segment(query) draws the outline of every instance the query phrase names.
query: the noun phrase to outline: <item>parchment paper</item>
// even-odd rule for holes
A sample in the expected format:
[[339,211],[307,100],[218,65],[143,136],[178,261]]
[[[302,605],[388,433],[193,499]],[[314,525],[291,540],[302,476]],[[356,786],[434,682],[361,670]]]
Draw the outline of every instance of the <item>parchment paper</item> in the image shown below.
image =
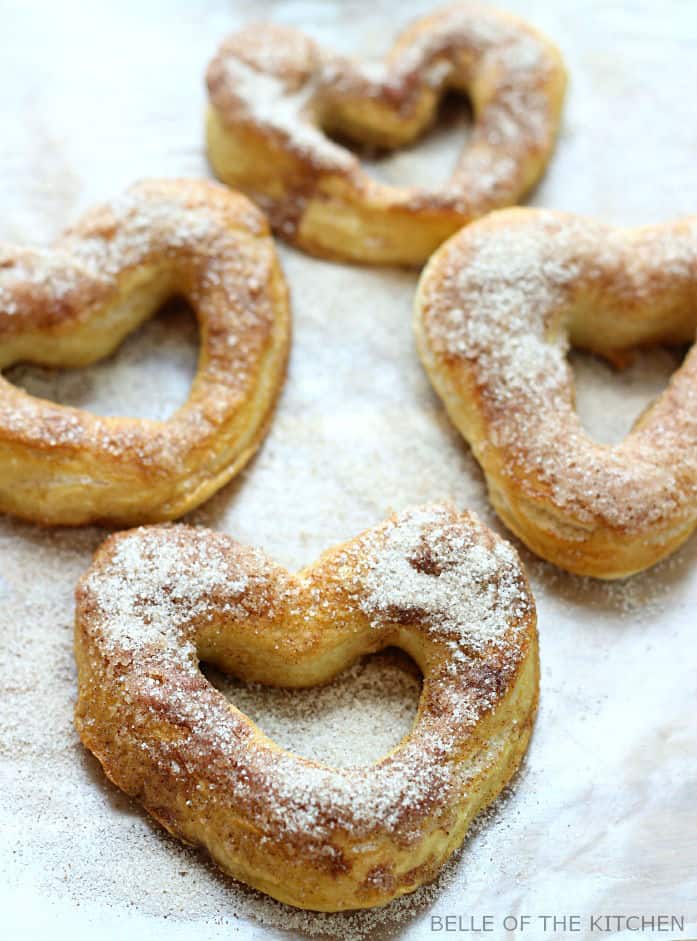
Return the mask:
[[[105,780],[97,763],[84,753],[70,724],[76,681],[71,650],[74,585],[105,533],[93,528],[55,532],[1,518],[0,523],[0,926],[4,938],[268,938],[308,936],[578,938],[621,937],[621,931],[590,929],[592,915],[682,916],[684,931],[628,933],[627,937],[697,938],[697,616],[697,539],[656,569],[622,584],[608,585],[568,576],[521,549],[538,601],[543,671],[540,715],[527,761],[519,777],[432,887],[377,914],[323,917],[296,913],[221,877],[200,853],[179,846]],[[333,47],[370,56],[384,51],[399,24],[430,8],[424,2],[298,0],[65,2],[0,2],[0,239],[23,243],[46,243],[93,202],[116,195],[138,177],[207,175],[202,128],[204,67],[223,35],[246,20],[267,17],[298,25]],[[294,305],[294,340],[288,380],[267,440],[244,474],[195,513],[192,520],[229,532],[293,568],[408,504],[446,498],[478,511],[491,526],[504,530],[488,507],[481,473],[430,389],[413,349],[410,320],[416,274],[327,264],[280,247]],[[697,85],[697,4],[691,1],[511,2],[507,4],[546,31],[563,49],[571,79],[561,139],[548,174],[530,201],[629,225],[697,212],[695,89]],[[293,705],[261,690],[231,689],[265,729],[299,750],[350,754],[359,742],[377,757],[404,734],[415,707],[418,685],[397,665],[381,662],[359,666],[336,684]],[[182,402],[195,367],[196,331],[190,316],[176,306],[139,331],[110,361],[87,370],[56,372],[17,366],[9,377],[37,393],[97,411],[162,417]],[[673,353],[645,353],[621,376],[585,356],[575,356],[580,411],[589,428],[604,441],[620,439],[645,403],[663,387],[677,360]],[[398,182],[443,179],[465,131],[457,118],[426,141],[375,168]],[[579,930],[569,918],[555,930],[541,915],[579,916]],[[446,915],[462,919],[446,933]]]

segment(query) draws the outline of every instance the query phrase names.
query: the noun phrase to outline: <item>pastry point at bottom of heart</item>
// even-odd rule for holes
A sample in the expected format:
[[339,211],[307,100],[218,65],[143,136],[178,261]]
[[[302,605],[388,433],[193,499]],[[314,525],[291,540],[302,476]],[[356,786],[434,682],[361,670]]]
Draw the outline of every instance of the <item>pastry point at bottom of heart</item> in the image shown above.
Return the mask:
[[[513,548],[470,515],[445,504],[410,509],[323,554],[317,562],[294,575],[225,535],[181,525],[146,527],[112,536],[104,543],[78,587],[75,642],[79,687],[75,721],[83,742],[99,759],[108,777],[181,840],[203,846],[226,872],[284,902],[308,909],[334,911],[382,905],[432,879],[462,841],[472,819],[497,796],[519,766],[530,737],[538,700],[539,672],[535,606],[524,570]],[[417,662],[424,679],[416,720],[408,736],[373,765],[333,769],[280,748],[208,682],[198,666],[203,661],[249,681],[283,687],[303,687],[326,682],[360,656],[390,646],[402,648]]]

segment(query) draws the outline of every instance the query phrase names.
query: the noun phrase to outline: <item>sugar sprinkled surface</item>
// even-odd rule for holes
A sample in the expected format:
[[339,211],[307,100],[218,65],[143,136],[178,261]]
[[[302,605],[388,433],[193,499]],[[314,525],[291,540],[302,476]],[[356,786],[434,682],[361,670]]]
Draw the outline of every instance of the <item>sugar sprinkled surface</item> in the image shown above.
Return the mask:
[[[43,910],[54,935],[148,938],[164,933],[174,938],[403,938],[420,941],[429,933],[429,916],[480,911],[604,910],[608,903],[646,914],[691,899],[697,836],[694,808],[695,585],[696,541],[639,579],[607,584],[569,576],[521,550],[539,604],[543,669],[541,711],[523,779],[434,884],[382,911],[327,917],[289,910],[223,877],[198,853],[169,837],[105,780],[96,762],[81,749],[70,724],[76,681],[71,648],[72,589],[106,532],[96,530],[48,531],[0,520],[0,626],[3,668],[0,674],[0,762],[4,923],[19,939]],[[293,287],[296,320],[290,379],[268,440],[247,474],[197,511],[196,521],[220,528],[293,568],[311,562],[320,551],[409,504],[448,497],[502,531],[489,509],[479,467],[445,419],[416,361],[408,322],[415,277],[328,265],[284,251],[284,263]],[[72,18],[55,4],[43,7],[46,40],[35,28],[36,11],[15,15],[16,54],[0,61],[8,89],[27,79],[26,63],[38,51],[55,80],[35,85],[30,109],[23,95],[7,95],[2,238],[27,245],[49,238],[82,209],[144,176],[206,173],[205,162],[191,142],[203,101],[200,77],[211,50],[232,27],[229,6],[173,7],[164,44],[162,10],[124,1],[105,14],[83,4]],[[688,4],[671,2],[668,9],[617,5],[539,3],[539,24],[561,44],[573,75],[563,139],[538,197],[540,202],[636,224],[677,216],[696,203],[692,102],[674,90],[697,74],[687,37],[695,35]],[[394,5],[376,3],[356,22],[348,6],[325,3],[314,24],[327,44],[381,52],[394,26]],[[652,354],[648,354],[649,383],[639,370],[620,400],[591,371],[575,378],[583,388],[583,416],[599,434],[620,414],[626,428],[637,415],[639,398],[656,394]],[[337,696],[357,721],[345,729],[344,751],[358,755],[375,713],[350,682],[339,681]],[[121,367],[118,353],[111,364],[82,371],[84,407],[108,406],[108,371]],[[243,696],[262,727],[281,738],[265,689],[250,689]],[[146,391],[133,379],[122,385],[112,407],[134,415]],[[281,2],[272,13],[307,30],[308,5]],[[105,105],[116,73],[124,106],[118,129]],[[622,55],[610,60],[598,53],[598,29],[614,34]],[[129,70],[104,71],[120,39],[129,52]],[[395,710],[395,738],[417,702],[415,688]],[[272,12],[257,1],[244,0],[235,9],[250,20]],[[283,743],[305,753],[291,713]],[[391,674],[380,663],[371,675],[374,699]],[[55,374],[56,393],[68,395],[78,376]],[[597,160],[607,150],[632,153],[632,161]],[[176,46],[182,80],[172,84],[171,58]],[[422,14],[431,4],[404,6],[404,17]],[[510,0],[507,7],[529,15],[529,4]],[[37,183],[44,173],[56,181],[50,191]],[[394,182],[412,183],[400,164]],[[88,113],[95,133],[83,134]]]
[[[46,891],[101,900],[101,904],[130,906],[134,900],[141,911],[188,919],[226,918],[232,912],[273,929],[281,926],[312,936],[364,937],[411,924],[423,911],[442,911],[450,892],[481,891],[476,870],[519,882],[519,876],[498,859],[489,858],[522,827],[520,807],[536,806],[528,784],[466,846],[464,852],[434,884],[382,911],[348,916],[322,916],[292,911],[223,878],[194,851],[181,847],[149,824],[146,818],[113,788],[105,784],[97,767],[77,743],[69,722],[75,679],[70,646],[71,589],[104,534],[94,529],[52,534],[5,520],[3,550],[12,563],[3,570],[4,601],[26,614],[20,619],[14,613],[5,626],[5,643],[15,666],[14,680],[4,688],[1,738],[25,772],[10,785],[21,790],[37,823],[26,828],[19,844],[24,859],[39,849],[63,862],[41,876]],[[317,375],[297,383],[281,414],[280,426],[242,485],[246,499],[237,501],[223,494],[197,512],[199,521],[219,526],[250,543],[255,537],[289,566],[311,561],[320,550],[388,511],[397,481],[374,464],[371,450],[378,436],[402,468],[409,466],[414,444],[399,431],[406,419],[419,437],[420,466],[462,505],[474,506],[494,526],[475,463],[463,454],[456,435],[432,413],[432,397],[411,355],[406,334],[402,369],[377,374],[381,398],[400,402],[408,388],[426,411],[422,422],[417,411],[400,409],[401,422],[352,423],[337,400],[336,439],[326,426],[317,446]],[[547,636],[547,707],[543,698],[542,722],[553,721],[556,677],[562,676],[571,647],[588,641],[583,624],[589,608],[630,657],[636,628],[646,637],[684,580],[690,547],[643,579],[608,585],[567,575],[523,553],[542,607],[543,644]],[[341,742],[333,724],[316,728],[317,738],[296,728],[297,708],[282,709],[275,698],[269,711],[266,690],[246,687],[240,702],[266,730],[302,754],[325,760],[338,752],[372,760],[401,734],[416,705],[416,684],[385,695],[395,706],[394,739],[385,734],[375,752],[364,751],[366,726],[377,719],[372,702],[361,699],[360,671],[356,683],[346,680],[323,691],[344,712],[357,716]],[[304,315],[299,340],[309,356],[327,342],[312,299],[332,289],[353,310],[359,298],[352,271],[320,264],[297,298]],[[311,535],[289,505],[287,525],[281,533],[266,500],[278,485],[275,454],[290,433],[299,449],[297,469],[292,460],[285,469],[296,490],[319,502],[319,524]],[[384,323],[338,325],[347,358],[332,356],[332,374],[349,378],[356,351],[370,359],[387,339],[394,333],[393,317]],[[368,505],[350,519],[331,515],[330,507],[345,507],[367,464],[375,490],[367,487],[359,492],[383,494],[383,505]],[[613,401],[591,377],[580,377],[597,427]],[[405,276],[387,275],[382,291],[388,308],[398,307],[400,285],[406,309],[411,281]],[[336,446],[349,435],[354,447],[342,477],[332,476]],[[421,476],[399,472],[410,501],[424,498]],[[374,700],[385,683],[391,689],[390,668],[379,662],[371,672]],[[313,436],[312,453],[303,459],[307,443],[292,414],[298,407],[307,411],[302,426]],[[80,840],[71,824],[70,804],[78,798],[84,810]],[[44,768],[63,783],[45,805]],[[602,642],[597,629],[584,658],[592,671]],[[40,688],[57,706],[47,719],[34,691]],[[100,863],[100,847],[109,844],[113,862],[108,873]],[[44,625],[28,647],[24,623]],[[99,381],[96,369],[84,370],[86,393]],[[57,815],[62,822],[49,839],[43,826]],[[289,253],[286,259],[292,273],[306,262]],[[532,753],[533,779],[541,783],[542,766]],[[572,785],[559,768],[558,786],[567,793]],[[594,709],[582,705],[581,713],[593,728]],[[34,574],[38,565],[44,575],[40,592]],[[140,394],[137,384],[124,391],[135,400]],[[642,375],[635,375],[633,389],[642,391]],[[368,273],[374,296],[380,279]],[[322,754],[322,738],[337,743]],[[179,897],[185,886],[186,903]]]
[[[651,350],[639,350],[634,353],[631,362],[621,370],[614,369],[611,365],[598,357],[575,350],[571,351],[568,357],[574,373],[574,385],[576,396],[576,410],[582,424],[591,437],[602,443],[617,444],[629,433],[634,422],[644,409],[665,389],[672,374],[681,365],[680,351],[664,348],[656,348]],[[601,414],[596,403],[601,396],[606,405],[606,412]]]
[[[35,352],[31,342],[38,333],[36,357],[39,362],[53,361],[46,342],[55,328],[57,335],[55,362],[82,361],[86,336],[104,318],[107,337],[118,337],[153,312],[152,307],[183,291],[197,312],[205,355],[200,356],[195,386],[180,410],[160,424],[122,420],[109,423],[82,410],[58,409],[36,397],[21,394],[0,378],[0,418],[5,435],[36,455],[44,448],[89,448],[93,459],[92,471],[75,480],[96,492],[105,484],[103,462],[136,460],[172,481],[186,469],[187,449],[204,448],[200,474],[205,471],[206,450],[210,459],[210,433],[226,434],[243,408],[249,406],[268,380],[266,343],[285,313],[272,294],[275,258],[261,215],[251,204],[219,186],[193,180],[136,183],[122,195],[92,208],[57,240],[51,252],[20,248],[0,255],[0,366],[7,367]],[[68,467],[64,478],[73,479],[72,468]]]
[[219,239],[220,233],[203,212],[185,211],[173,200],[148,201],[140,194],[130,192],[112,200],[108,205],[92,213],[90,217],[96,224],[88,235],[84,230],[75,234],[70,230],[62,237],[56,251],[17,249],[5,245],[0,256],[0,323],[7,318],[10,329],[14,326],[10,318],[31,315],[16,298],[26,293],[30,299],[35,296],[45,297],[47,306],[87,293],[88,297],[108,289],[114,280],[124,269],[140,265],[158,255],[158,262],[163,254]]
[[[531,150],[550,147],[555,119],[545,87],[559,67],[542,38],[484,6],[469,4],[462,8],[448,7],[418,31],[412,30],[400,39],[400,52],[384,61],[363,61],[336,55],[293,32],[261,26],[226,41],[208,71],[211,100],[226,124],[253,125],[308,162],[313,172],[342,173],[355,178],[360,165],[350,151],[334,143],[321,129],[324,114],[339,127],[345,110],[351,127],[354,102],[377,100],[397,118],[409,116],[424,89],[440,93],[451,86],[465,86],[479,70],[489,76],[492,94],[479,110],[471,138],[474,148],[466,146],[448,183],[434,187],[430,171],[415,190],[402,196],[415,208],[432,199],[461,213],[481,213],[495,204],[506,204],[519,185],[517,178]],[[269,207],[279,219],[283,211],[288,228],[301,206],[289,206],[303,197],[293,193],[277,204],[269,199]]]
[[240,100],[254,122],[280,136],[283,141],[303,153],[312,155],[312,159],[325,168],[350,170],[356,166],[356,160],[323,134],[304,114],[310,103],[314,88],[312,84],[291,94],[287,93],[282,82],[273,75],[255,69],[235,58],[227,58],[224,64],[225,79]]
[[[7,832],[15,836],[17,875],[29,870],[37,853],[56,862],[39,875],[42,892],[87,904],[88,899],[117,912],[135,907],[144,915],[212,924],[220,918],[230,931],[232,914],[273,931],[282,929],[314,937],[370,937],[418,927],[426,913],[447,911],[450,898],[486,897],[485,881],[493,878],[525,890],[518,866],[506,861],[514,840],[519,863],[529,858],[530,817],[547,828],[535,787],[548,793],[550,766],[556,776],[554,806],[576,793],[577,779],[550,757],[560,749],[555,718],[566,705],[580,716],[570,720],[577,736],[594,729],[615,735],[614,712],[631,694],[612,671],[620,658],[638,665],[647,644],[660,665],[669,655],[661,619],[686,596],[691,546],[641,579],[610,585],[574,578],[522,551],[541,607],[544,678],[542,712],[525,783],[487,823],[435,884],[381,911],[347,916],[324,916],[292,911],[222,877],[196,852],[161,834],[133,804],[104,782],[100,770],[80,746],[70,725],[75,683],[71,649],[71,592],[104,533],[93,529],[65,532],[44,531],[5,520],[2,529],[3,644],[13,666],[12,676],[4,675],[0,723],[7,762],[3,776],[14,802],[28,813],[21,832],[9,820]],[[320,550],[377,520],[395,506],[395,493],[404,493],[403,503],[421,501],[436,488],[460,505],[473,507],[496,528],[476,465],[438,411],[413,354],[408,330],[401,331],[399,321],[406,318],[414,280],[403,274],[367,272],[358,286],[354,270],[313,263],[312,276],[300,281],[308,261],[287,251],[284,262],[295,283],[299,320],[293,369],[320,358],[327,345],[326,326],[318,312],[326,295],[341,299],[344,316],[335,321],[336,346],[327,374],[302,371],[290,386],[268,444],[243,480],[198,510],[194,519],[227,531],[244,542],[259,544],[292,568],[311,561]],[[325,691],[356,718],[341,741],[333,723],[317,729],[317,754],[295,726],[297,711],[266,703],[267,690],[247,687],[240,700],[265,730],[302,754],[325,760],[337,752],[372,759],[399,737],[416,705],[415,684],[395,694],[394,738],[385,734],[375,752],[364,751],[364,727],[377,719],[370,701],[362,700],[360,674]],[[591,376],[579,377],[596,428],[618,401]],[[104,369],[119,369],[119,353],[111,366],[84,369],[84,396],[98,395]],[[388,665],[379,663],[371,671],[374,699],[391,680]],[[661,683],[649,682],[647,694],[659,714],[667,711]],[[588,804],[580,799],[577,813],[564,810],[571,827],[586,828]],[[139,383],[130,383],[118,397],[126,408],[143,394]],[[353,369],[356,356],[375,366],[369,385]],[[575,684],[600,672],[592,702]],[[379,356],[396,346],[400,364],[377,369]],[[372,402],[377,390],[385,410],[383,418],[359,404],[368,396]],[[369,321],[348,316],[361,309],[367,290],[373,299]],[[570,688],[562,680],[575,657],[577,678]],[[646,384],[638,372],[631,387],[638,397]],[[609,637],[615,653],[601,670],[598,658],[606,657]],[[283,502],[284,524],[280,526],[273,493]],[[289,487],[304,498],[289,505],[285,497]],[[337,465],[336,452],[351,441],[346,459]],[[307,506],[315,502],[315,525],[308,527]],[[82,809],[81,828],[73,826],[76,801]],[[331,422],[322,418],[328,401],[335,401]],[[111,865],[104,868],[101,848],[109,845]],[[354,389],[355,403],[347,409],[345,388]],[[55,705],[47,715],[37,690]],[[322,755],[322,738],[338,743]],[[381,465],[376,458],[387,450],[392,459]],[[602,752],[611,765],[621,758]]]
[[[598,520],[629,532],[673,518],[677,527],[694,518],[697,493],[697,423],[691,403],[695,395],[689,369],[694,370],[694,355],[688,358],[678,395],[676,384],[671,387],[672,399],[659,399],[655,413],[618,445],[598,445],[584,430],[574,408],[573,386],[567,356],[573,338],[587,328],[589,297],[604,316],[622,324],[623,311],[646,309],[660,300],[662,291],[673,291],[673,305],[682,307],[697,326],[693,284],[697,267],[697,234],[694,224],[642,230],[636,236],[581,218],[539,211],[535,216],[514,216],[509,227],[494,231],[495,221],[467,228],[446,249],[425,285],[424,333],[432,355],[464,372],[479,394],[478,419],[486,429],[485,440],[495,448],[506,473],[521,480],[533,498],[547,491],[556,513],[585,525]],[[642,336],[642,319],[624,314],[632,346],[651,341],[651,335]],[[602,331],[602,317],[594,313],[594,330]]]
[[[337,555],[339,567],[313,581],[311,572],[295,581],[271,565],[259,551],[241,548],[220,536],[181,527],[137,530],[117,540],[83,582],[80,635],[118,675],[114,692],[130,718],[124,723],[148,767],[181,774],[182,764],[199,784],[212,774],[208,787],[234,795],[235,808],[262,831],[301,839],[297,850],[316,855],[335,851],[328,839],[337,824],[348,828],[354,839],[377,828],[402,841],[417,841],[431,816],[445,812],[471,777],[488,767],[476,748],[473,758],[451,763],[449,754],[468,754],[477,720],[496,706],[525,654],[532,608],[516,554],[473,519],[446,507],[435,506],[406,512],[348,543]],[[366,769],[355,761],[351,769],[324,767],[272,749],[258,738],[254,748],[244,747],[254,730],[242,714],[231,712],[209,687],[200,688],[196,657],[197,636],[210,625],[233,625],[242,632],[248,619],[284,619],[290,650],[304,626],[303,606],[322,606],[335,581],[349,589],[350,604],[365,612],[375,629],[390,632],[392,623],[441,647],[443,652],[429,676],[429,692],[411,736],[391,756]],[[185,747],[136,732],[167,708],[191,729]],[[342,633],[320,637],[314,650],[318,658],[342,642]],[[93,724],[89,699],[84,705],[84,724]],[[280,636],[274,648],[281,657],[285,638]],[[152,677],[152,663],[165,683]],[[292,619],[297,609],[301,620],[297,626]]]
[[525,616],[529,610],[522,588],[515,552],[508,544],[500,542],[490,546],[478,541],[472,534],[456,532],[446,514],[434,514],[431,509],[414,512],[405,525],[389,529],[386,544],[379,549],[364,579],[368,592],[361,606],[378,626],[394,612],[413,612],[426,617],[433,633],[446,638],[456,656],[462,654],[462,648],[484,650],[491,643],[505,649],[511,621]]

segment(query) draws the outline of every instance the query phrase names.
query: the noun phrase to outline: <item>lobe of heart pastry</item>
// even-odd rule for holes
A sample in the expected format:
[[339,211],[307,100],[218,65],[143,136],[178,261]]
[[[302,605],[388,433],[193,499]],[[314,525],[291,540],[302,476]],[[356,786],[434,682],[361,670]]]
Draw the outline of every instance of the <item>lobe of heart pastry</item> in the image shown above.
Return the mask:
[[586,220],[548,211],[511,210],[493,215],[454,237],[433,257],[422,278],[417,302],[416,331],[421,357],[454,422],[468,440],[485,471],[492,500],[503,519],[534,551],[574,572],[615,578],[646,567],[672,551],[689,535],[697,520],[697,417],[693,407],[697,378],[697,357],[693,349],[663,395],[644,414],[626,440],[617,446],[599,445],[588,436],[575,413],[573,379],[565,356],[571,343],[618,362],[636,345],[691,342],[697,325],[697,226],[695,219],[626,233]]
[[33,398],[0,379],[0,509],[43,522],[76,523],[102,519],[118,523],[173,518],[196,505],[221,486],[246,462],[258,445],[283,376],[289,340],[288,301],[284,280],[262,214],[242,197],[209,182],[177,181],[140,183],[122,197],[89,213],[60,239],[53,251],[3,250],[0,254],[0,368],[21,360],[61,366],[89,364],[108,354],[170,295],[181,294],[189,300],[199,320],[202,348],[197,374],[187,403],[166,423],[123,418],[102,418]]
[[[468,221],[496,207],[515,202],[540,176],[554,144],[565,84],[564,71],[558,52],[547,40],[519,19],[468,3],[451,7],[418,21],[401,35],[384,63],[363,64],[326,52],[302,33],[287,27],[254,25],[226,39],[208,68],[207,81],[211,103],[208,125],[208,150],[218,177],[250,194],[268,213],[275,230],[310,252],[368,262],[420,264],[443,239]],[[440,96],[448,87],[470,94],[475,118],[472,138],[447,185],[435,188],[401,189],[376,183],[366,176],[354,155],[328,138],[325,132],[381,147],[395,148],[415,140],[433,120]]]
[[[298,905],[329,910],[378,904],[411,890],[431,876],[460,843],[470,819],[495,796],[514,771],[526,747],[537,699],[537,664],[534,603],[515,552],[472,517],[444,506],[409,511],[325,554],[316,564],[293,577],[261,555],[219,534],[182,527],[137,530],[108,539],[78,589],[76,640],[80,693],[75,719],[81,736],[119,787],[139,796],[150,811],[178,836],[205,844],[223,868],[276,897]],[[410,652],[424,671],[424,687],[416,725],[401,745],[373,766],[334,769],[279,749],[205,680],[198,668],[199,657],[250,680],[297,687],[326,681],[361,654],[395,644]]]

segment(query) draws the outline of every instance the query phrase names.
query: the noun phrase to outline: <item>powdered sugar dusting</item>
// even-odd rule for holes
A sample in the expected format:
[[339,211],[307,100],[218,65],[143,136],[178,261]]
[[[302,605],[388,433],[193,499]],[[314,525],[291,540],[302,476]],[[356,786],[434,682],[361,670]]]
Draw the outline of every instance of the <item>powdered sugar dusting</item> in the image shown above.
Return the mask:
[[114,277],[125,269],[139,265],[164,251],[172,255],[184,249],[199,251],[207,244],[214,255],[216,242],[220,249],[223,233],[220,226],[205,207],[185,207],[181,201],[163,196],[158,199],[144,199],[137,189],[112,200],[104,209],[95,212],[83,222],[73,237],[69,229],[60,245],[89,270],[103,276]]
[[81,278],[87,277],[87,272],[81,269],[72,259],[47,251],[19,251],[11,246],[0,246],[0,325],[4,330],[17,329],[16,321],[23,313],[26,317],[26,308],[21,299],[20,291],[32,295],[51,296],[59,307],[70,300],[70,296],[79,289]]
[[[72,652],[72,591],[105,533],[90,529],[43,531],[5,519],[0,546],[5,562],[0,578],[5,659],[0,714],[8,802],[3,824],[15,850],[7,867],[11,882],[32,877],[44,895],[83,912],[92,903],[116,919],[134,911],[184,930],[278,931],[329,938],[373,937],[403,931],[418,939],[428,928],[428,913],[447,914],[467,900],[492,898],[492,884],[505,900],[530,891],[540,851],[562,867],[568,856],[556,839],[545,840],[559,814],[580,845],[591,815],[615,810],[646,793],[642,747],[651,725],[685,723],[684,692],[689,682],[689,657],[674,658],[675,645],[688,652],[692,625],[675,626],[680,607],[689,612],[689,573],[695,546],[636,580],[606,584],[570,576],[522,551],[541,610],[544,692],[527,781],[434,883],[380,910],[329,916],[292,910],[221,876],[199,851],[184,846],[150,823],[143,811],[107,782],[72,730],[75,675]],[[480,516],[495,525],[475,462],[443,419],[415,358],[405,322],[415,280],[405,273],[363,271],[317,262],[286,252],[298,316],[295,374],[269,442],[239,489],[229,488],[197,512],[196,519],[269,547],[274,557],[296,567],[310,562],[321,549],[381,517],[389,505],[450,492],[459,506],[476,506]],[[393,684],[387,665],[378,662],[364,682],[373,684],[367,700],[353,672],[322,690],[308,690],[307,715],[290,704],[307,693],[246,686],[235,703],[283,746],[317,761],[339,765],[374,762],[410,728],[419,688],[386,694],[381,724],[393,702],[397,722],[374,740],[372,728],[384,687]],[[608,766],[624,775],[635,747],[642,758],[634,789],[630,769],[625,793],[610,779],[606,797],[595,789],[591,799],[578,773],[578,754],[599,781]],[[612,704],[631,706],[629,679],[641,674],[650,659],[650,708],[615,721]],[[626,834],[644,831],[643,815],[629,816],[617,845],[603,838],[594,857],[599,866],[609,849],[621,871],[634,873],[634,862],[622,863]],[[322,693],[349,718],[344,737],[333,721],[334,706],[313,724]],[[586,408],[601,425],[608,410],[608,399],[589,386]],[[582,750],[565,762],[560,725],[568,728]],[[142,393],[141,384],[128,383],[116,403],[126,407]],[[88,367],[83,402],[101,378]],[[323,302],[333,297],[334,320],[325,321]],[[655,783],[657,798],[671,785],[663,774]],[[636,397],[621,396],[618,407],[635,408]],[[612,755],[598,749],[603,741],[613,741]],[[554,884],[555,897],[563,897],[563,887]],[[659,695],[664,674],[670,681]]]
[[[90,214],[76,230],[68,230],[52,251],[5,248],[0,253],[0,326],[10,335],[36,327],[38,299],[49,310],[42,312],[41,326],[51,322],[66,323],[80,315],[79,305],[86,307],[98,300],[104,301],[115,288],[117,278],[127,270],[154,263],[160,268],[167,255],[171,257],[184,249],[199,250],[207,243],[212,254],[215,241],[220,241],[221,230],[205,211],[187,210],[173,198],[148,199],[135,189]],[[77,309],[66,310],[66,303]],[[47,314],[53,314],[52,321],[47,321]]]

